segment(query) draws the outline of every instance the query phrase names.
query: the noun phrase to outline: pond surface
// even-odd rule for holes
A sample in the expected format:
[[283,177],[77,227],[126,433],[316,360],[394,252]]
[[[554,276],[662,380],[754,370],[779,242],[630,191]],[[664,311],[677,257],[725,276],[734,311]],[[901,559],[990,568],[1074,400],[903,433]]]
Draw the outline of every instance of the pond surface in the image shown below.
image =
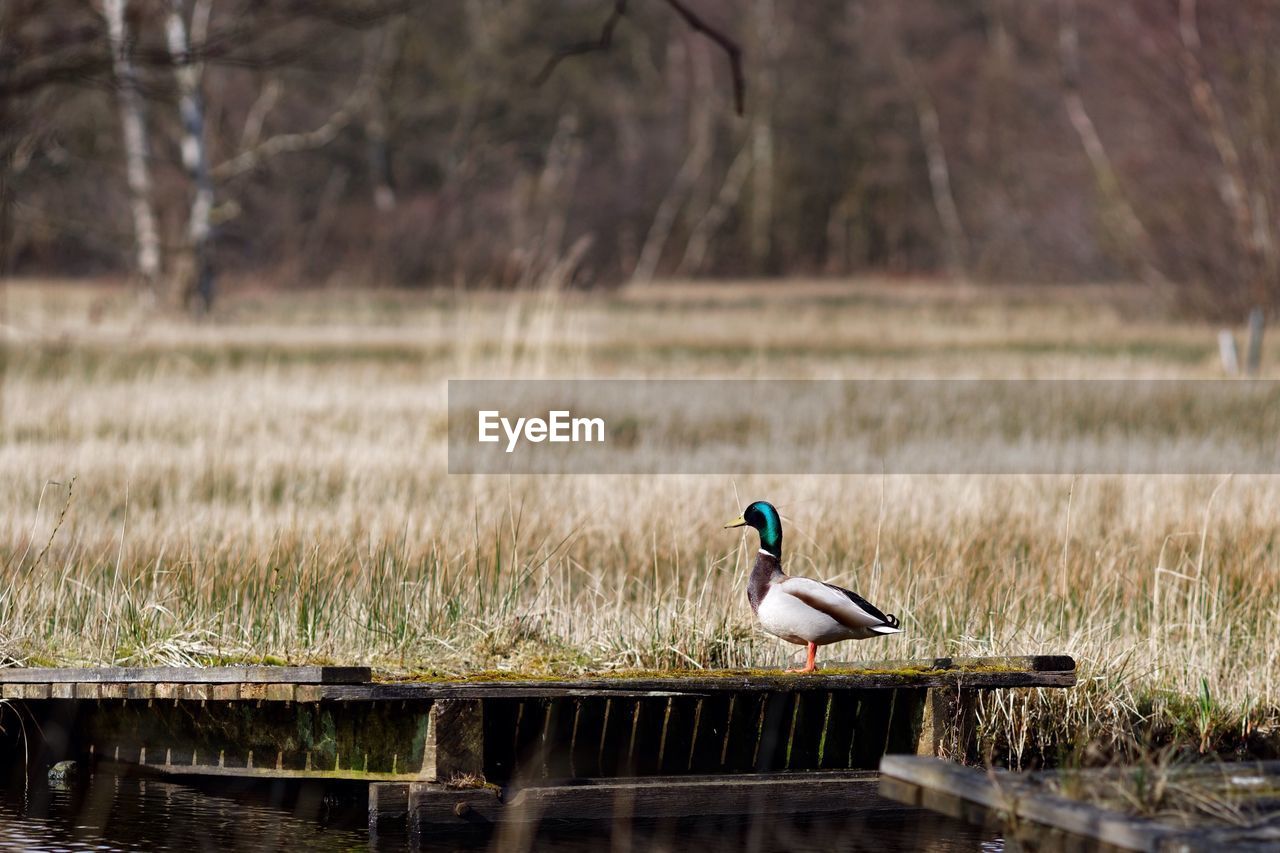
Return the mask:
[[[216,789],[158,780],[97,773],[88,784],[65,788],[7,786],[0,798],[0,850],[49,851],[175,850],[187,853],[210,850],[401,850],[411,847],[408,837],[382,836],[371,842],[366,827],[362,785],[325,789],[287,785],[243,787],[221,783]],[[631,851],[821,851],[825,850],[924,851],[946,853],[1003,850],[998,836],[925,811],[905,810],[891,813],[793,818],[770,816],[639,823],[623,827],[604,825],[586,829],[505,827],[492,835],[458,835],[421,839],[421,849],[443,850]]]

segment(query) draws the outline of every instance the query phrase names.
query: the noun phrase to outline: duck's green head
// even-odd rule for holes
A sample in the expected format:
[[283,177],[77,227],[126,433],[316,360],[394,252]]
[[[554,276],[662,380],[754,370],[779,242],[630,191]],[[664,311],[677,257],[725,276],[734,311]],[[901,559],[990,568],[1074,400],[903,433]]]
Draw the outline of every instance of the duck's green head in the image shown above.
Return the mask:
[[781,558],[782,531],[780,518],[774,506],[765,501],[756,501],[747,507],[743,514],[725,525],[725,529],[743,526],[753,527],[759,532],[761,548],[776,557]]

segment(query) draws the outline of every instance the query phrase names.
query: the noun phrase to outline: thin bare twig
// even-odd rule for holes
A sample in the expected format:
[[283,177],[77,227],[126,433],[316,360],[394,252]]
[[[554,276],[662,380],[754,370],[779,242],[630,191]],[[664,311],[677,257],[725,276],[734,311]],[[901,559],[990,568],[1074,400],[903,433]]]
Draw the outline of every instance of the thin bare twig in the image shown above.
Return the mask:
[[745,77],[742,65],[742,50],[735,41],[719,30],[708,24],[681,0],[664,0],[668,5],[681,17],[690,28],[712,41],[725,52],[730,68],[733,83],[735,110],[738,115],[743,115],[745,104]]
[[38,555],[32,566],[32,571],[39,566],[50,548],[55,537],[63,523],[72,500],[74,485],[76,479],[76,475],[72,475],[68,484],[68,491],[66,500],[55,524],[44,546]]
[[[691,29],[717,45],[726,55],[732,79],[735,109],[737,115],[743,115],[745,107],[745,77],[742,61],[742,49],[731,37],[708,23],[682,0],[663,0]],[[613,10],[603,24],[600,35],[596,40],[581,42],[562,47],[553,53],[533,80],[534,86],[539,86],[546,82],[561,62],[566,59],[591,53],[608,51],[611,47],[614,33],[618,24],[626,14],[629,0],[615,0]]]
[[561,63],[566,59],[591,53],[608,51],[611,47],[614,32],[618,24],[627,12],[628,0],[615,0],[614,8],[604,23],[599,36],[596,40],[576,43],[559,48],[548,59],[533,81],[535,87],[543,85]]

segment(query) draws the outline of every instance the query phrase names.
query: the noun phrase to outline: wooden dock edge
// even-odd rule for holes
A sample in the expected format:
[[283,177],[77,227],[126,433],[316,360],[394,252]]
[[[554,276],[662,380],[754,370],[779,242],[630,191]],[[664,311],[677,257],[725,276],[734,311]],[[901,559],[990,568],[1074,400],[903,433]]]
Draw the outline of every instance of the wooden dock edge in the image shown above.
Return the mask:
[[285,666],[247,665],[241,666],[190,667],[0,667],[0,685],[77,683],[92,684],[280,684],[347,685],[369,683],[372,677],[371,668],[358,666]]
[[810,814],[852,811],[900,811],[898,803],[884,799],[878,792],[878,774],[872,771],[748,774],[739,776],[655,777],[594,781],[582,784],[533,786],[507,792],[495,786],[467,788],[431,783],[370,783],[370,829],[374,832],[399,831],[424,832],[508,823],[535,823],[543,821],[598,821],[750,814]]
[[92,667],[67,668],[0,667],[0,699],[163,699],[373,702],[377,701],[582,696],[664,697],[678,695],[809,690],[925,688],[967,690],[1036,687],[1070,687],[1076,683],[1076,661],[1064,655],[978,658],[942,658],[829,664],[814,674],[788,674],[778,670],[737,670],[710,672],[626,673],[587,676],[577,679],[498,679],[483,674],[472,678],[430,680],[374,681],[369,667],[351,666]]
[[[880,763],[880,794],[906,805],[923,807],[979,825],[1002,825],[1007,835],[1032,841],[1036,850],[1052,836],[1059,836],[1058,849],[1078,849],[1082,838],[1102,848],[1162,853],[1224,850],[1249,839],[1238,828],[1181,829],[1057,795],[1029,784],[1016,773],[998,769],[983,770],[965,767],[934,758],[887,754]],[[1264,846],[1247,849],[1269,849]]]

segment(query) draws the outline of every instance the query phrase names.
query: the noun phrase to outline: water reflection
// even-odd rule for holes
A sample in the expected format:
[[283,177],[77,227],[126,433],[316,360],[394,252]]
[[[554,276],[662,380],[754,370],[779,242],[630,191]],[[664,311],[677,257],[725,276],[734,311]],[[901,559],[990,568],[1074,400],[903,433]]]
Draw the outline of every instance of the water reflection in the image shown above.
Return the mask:
[[402,850],[416,845],[429,850],[549,850],[565,853],[581,851],[760,851],[924,851],[946,853],[1002,850],[998,839],[968,825],[924,812],[877,812],[873,814],[790,818],[772,816],[641,822],[625,826],[507,826],[492,834],[457,834],[419,839],[385,834],[371,841],[365,825],[364,786],[234,785],[221,782],[214,788],[99,773],[87,784],[57,788],[10,786],[0,798],[0,849],[29,851],[220,850]]

